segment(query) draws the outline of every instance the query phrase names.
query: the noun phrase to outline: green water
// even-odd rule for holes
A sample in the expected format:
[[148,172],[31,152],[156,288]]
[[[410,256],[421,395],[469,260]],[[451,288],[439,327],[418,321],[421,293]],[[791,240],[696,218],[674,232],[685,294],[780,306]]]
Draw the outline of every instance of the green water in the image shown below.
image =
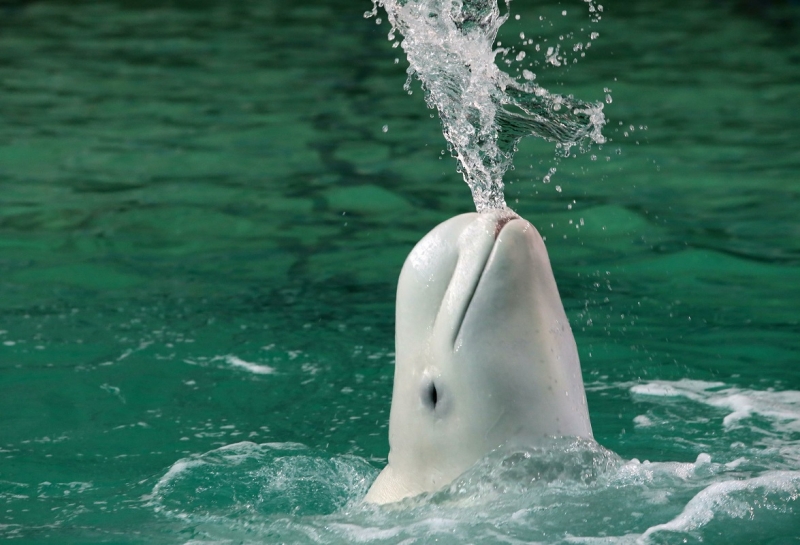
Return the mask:
[[[588,56],[573,66],[538,71],[537,83],[588,100],[614,99],[606,108],[608,144],[572,158],[556,159],[550,144],[525,139],[506,180],[506,201],[545,235],[556,278],[579,346],[595,438],[615,455],[589,446],[559,446],[596,462],[597,480],[571,479],[521,489],[489,459],[464,481],[465,499],[455,489],[394,512],[365,508],[357,502],[385,461],[393,358],[393,293],[403,259],[434,224],[474,207],[418,88],[410,97],[403,90],[405,61],[385,38],[389,27],[362,18],[370,3],[312,0],[304,2],[0,2],[0,538],[27,543],[374,543],[563,542],[630,542],[687,510],[690,524],[642,537],[657,543],[796,543],[800,534],[800,183],[800,19],[797,6],[690,2],[608,2]],[[583,2],[517,2],[499,38],[511,41],[522,31],[555,41],[588,25]],[[487,479],[510,493],[496,496],[480,487]]]

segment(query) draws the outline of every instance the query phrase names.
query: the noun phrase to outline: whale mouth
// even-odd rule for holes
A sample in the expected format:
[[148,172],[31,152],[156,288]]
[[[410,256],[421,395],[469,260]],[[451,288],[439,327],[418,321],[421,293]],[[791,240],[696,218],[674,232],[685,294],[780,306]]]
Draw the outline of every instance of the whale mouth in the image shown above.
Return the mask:
[[495,228],[494,236],[495,242],[496,242],[503,228],[510,222],[515,219],[521,219],[516,213],[511,212],[503,215],[498,218]]
[[474,282],[462,308],[462,310],[458,319],[457,326],[454,331],[453,340],[452,345],[455,346],[460,335],[465,318],[480,284],[489,262],[493,253],[501,232],[511,221],[521,218],[517,214],[510,210],[506,210],[495,220],[494,236],[491,249],[488,253],[479,274]]

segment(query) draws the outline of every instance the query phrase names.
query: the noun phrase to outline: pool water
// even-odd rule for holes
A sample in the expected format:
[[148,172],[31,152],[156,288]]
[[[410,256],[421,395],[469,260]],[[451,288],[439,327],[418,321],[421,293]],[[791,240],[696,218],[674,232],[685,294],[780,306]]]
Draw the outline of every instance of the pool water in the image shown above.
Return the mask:
[[[569,158],[556,157],[551,143],[524,139],[506,180],[506,202],[542,232],[579,349],[596,444],[559,438],[547,448],[510,447],[491,454],[445,491],[409,501],[401,509],[376,509],[358,502],[386,460],[393,366],[394,289],[402,261],[418,239],[440,221],[475,208],[418,87],[406,95],[403,53],[386,40],[388,25],[362,16],[372,5],[335,0],[43,2],[0,2],[0,538],[42,543],[797,543],[800,536],[800,91],[800,19],[796,3],[609,1],[592,29],[601,35],[578,63],[537,71],[537,82],[552,91],[605,102],[607,144]],[[512,43],[521,31],[554,42],[590,29],[585,3],[517,0],[499,38]]]

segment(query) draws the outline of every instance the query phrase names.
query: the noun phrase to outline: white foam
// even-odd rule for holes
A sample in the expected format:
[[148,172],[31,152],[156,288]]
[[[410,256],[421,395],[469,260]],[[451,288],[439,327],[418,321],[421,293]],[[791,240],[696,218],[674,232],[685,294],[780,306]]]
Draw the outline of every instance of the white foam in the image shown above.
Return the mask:
[[653,423],[650,418],[645,415],[638,415],[633,419],[634,423],[637,427],[649,427],[653,425]]
[[633,545],[639,542],[640,535],[636,534],[629,534],[622,536],[594,537],[570,536],[566,537],[564,541],[567,543],[575,543],[587,545]]
[[710,464],[712,459],[710,455],[706,453],[700,453],[697,457],[695,462],[695,466],[698,467],[705,465]]
[[[172,482],[176,478],[185,471],[190,468],[202,465],[206,462],[198,459],[181,459],[173,464],[167,472],[166,474],[161,477],[153,488],[150,495],[143,497],[144,500],[152,501],[154,498],[158,499],[160,495],[161,490]],[[156,511],[160,511],[160,506],[157,505],[153,505]]]
[[337,530],[347,536],[348,541],[352,542],[361,543],[374,541],[380,539],[389,539],[396,538],[404,528],[397,526],[385,529],[364,527],[353,524],[339,523],[334,523],[330,525],[331,529]]
[[641,462],[635,458],[622,465],[614,476],[612,481],[615,485],[623,485],[621,486],[648,484],[661,481],[666,477],[675,478],[685,482],[697,478],[698,468],[705,472],[707,468],[703,467],[710,464],[711,458],[708,454],[700,453],[695,463],[685,462],[651,462],[647,460]]
[[700,399],[705,392],[712,388],[718,388],[726,385],[721,382],[712,382],[683,379],[679,381],[655,381],[644,384],[638,384],[631,387],[630,391],[635,394],[641,395],[663,397],[686,397],[692,399]]
[[735,469],[744,463],[748,461],[746,458],[741,457],[725,464],[726,468],[731,470]]
[[744,420],[756,415],[771,421],[774,430],[789,433],[800,433],[800,391],[751,390],[734,387],[728,387],[723,383],[683,379],[679,381],[655,381],[630,387],[631,393],[635,395],[663,397],[681,397],[710,406],[730,411],[723,419],[722,424],[725,429],[733,429],[742,426]]
[[224,360],[230,365],[247,370],[252,373],[262,375],[273,374],[277,371],[272,367],[267,365],[248,362],[233,355],[225,355]]
[[650,536],[657,532],[667,531],[674,532],[687,532],[696,530],[707,524],[718,514],[724,514],[732,518],[745,518],[750,516],[753,505],[749,502],[731,497],[734,492],[750,492],[761,491],[757,500],[753,500],[761,509],[787,509],[785,502],[770,502],[767,494],[783,493],[789,494],[792,500],[797,500],[800,495],[800,471],[774,471],[754,478],[713,483],[701,491],[690,500],[680,515],[668,522],[650,527],[642,535],[641,542],[647,543]]

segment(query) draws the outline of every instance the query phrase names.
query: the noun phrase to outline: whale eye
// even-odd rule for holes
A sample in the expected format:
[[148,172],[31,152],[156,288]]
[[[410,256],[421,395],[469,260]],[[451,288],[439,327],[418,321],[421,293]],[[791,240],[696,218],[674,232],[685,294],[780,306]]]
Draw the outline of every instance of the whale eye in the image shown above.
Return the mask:
[[440,394],[437,390],[436,385],[432,382],[423,390],[423,401],[427,407],[431,409],[435,409],[437,404],[439,401]]

